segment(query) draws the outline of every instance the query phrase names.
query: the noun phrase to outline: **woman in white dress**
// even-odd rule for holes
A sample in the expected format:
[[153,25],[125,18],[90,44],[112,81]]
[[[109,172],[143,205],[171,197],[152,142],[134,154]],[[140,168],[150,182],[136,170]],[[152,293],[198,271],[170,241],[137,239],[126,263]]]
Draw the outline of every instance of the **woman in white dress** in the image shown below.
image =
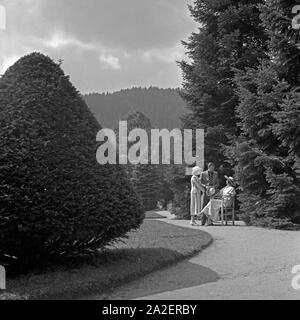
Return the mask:
[[232,206],[236,192],[235,191],[235,183],[233,178],[225,176],[227,185],[215,196],[210,201],[201,212],[200,215],[205,214],[208,219],[207,224],[212,226],[214,221],[215,222],[219,220],[219,213],[222,206],[222,203],[224,208]]
[[193,168],[192,172],[191,185],[191,201],[190,208],[191,220],[190,224],[193,226],[197,226],[198,225],[195,220],[196,216],[200,214],[202,208],[201,199],[201,193],[206,191],[202,185],[201,186],[200,180],[199,178],[202,172],[201,168],[197,166]]

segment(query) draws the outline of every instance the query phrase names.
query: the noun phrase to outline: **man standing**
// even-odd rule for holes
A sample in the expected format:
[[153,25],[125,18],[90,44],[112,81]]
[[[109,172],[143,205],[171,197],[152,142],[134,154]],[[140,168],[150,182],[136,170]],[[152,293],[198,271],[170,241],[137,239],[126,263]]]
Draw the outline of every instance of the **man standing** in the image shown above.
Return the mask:
[[[219,179],[218,174],[215,170],[215,166],[214,163],[209,163],[208,166],[208,170],[203,172],[201,175],[200,179],[200,183],[201,183],[203,187],[205,187],[207,192],[204,193],[203,206],[204,207],[207,205],[213,195],[217,193],[217,190],[219,186]],[[202,225],[205,225],[207,218],[204,214],[201,219]],[[214,188],[215,192],[211,192]]]

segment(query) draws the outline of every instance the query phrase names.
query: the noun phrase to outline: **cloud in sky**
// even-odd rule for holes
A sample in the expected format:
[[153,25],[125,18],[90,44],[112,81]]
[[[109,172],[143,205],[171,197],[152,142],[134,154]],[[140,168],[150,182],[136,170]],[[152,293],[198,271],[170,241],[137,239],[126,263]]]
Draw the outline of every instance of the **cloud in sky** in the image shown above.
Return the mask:
[[48,55],[56,60],[62,59],[65,72],[70,75],[71,79],[81,92],[100,91],[111,91],[133,86],[146,86],[155,85],[163,87],[178,87],[181,82],[181,73],[175,61],[184,58],[184,49],[179,41],[186,39],[197,27],[189,15],[187,5],[192,0],[52,0],[0,0],[0,4],[5,6],[7,13],[7,27],[5,31],[1,30],[1,47],[2,69],[6,68],[13,63],[20,57],[33,51],[39,51]]
[[109,68],[114,69],[112,70],[117,70],[121,69],[119,58],[115,57],[111,55],[107,55],[101,54],[99,57],[100,61]]

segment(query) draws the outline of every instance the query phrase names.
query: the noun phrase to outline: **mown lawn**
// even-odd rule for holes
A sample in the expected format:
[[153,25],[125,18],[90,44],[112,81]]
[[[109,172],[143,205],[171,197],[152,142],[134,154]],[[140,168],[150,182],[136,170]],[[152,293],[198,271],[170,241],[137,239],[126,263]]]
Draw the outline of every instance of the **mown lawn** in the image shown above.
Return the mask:
[[22,296],[26,299],[74,299],[96,293],[103,293],[111,290],[117,286],[170,264],[191,256],[198,252],[203,248],[210,244],[212,240],[210,235],[201,231],[178,227],[160,221],[152,220],[146,220],[138,231],[130,233],[128,239],[102,252],[88,261],[82,262],[80,266],[76,265],[65,267],[56,267],[50,271],[40,274],[31,274],[13,279],[8,279],[7,285],[8,289],[5,294],[0,295],[0,299],[9,299]]

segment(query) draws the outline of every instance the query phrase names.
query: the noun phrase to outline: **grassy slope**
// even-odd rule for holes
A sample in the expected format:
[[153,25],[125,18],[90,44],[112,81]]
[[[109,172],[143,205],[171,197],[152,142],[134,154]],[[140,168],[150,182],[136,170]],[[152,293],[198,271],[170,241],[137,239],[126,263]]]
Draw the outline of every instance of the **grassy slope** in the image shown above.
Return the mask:
[[[61,267],[43,274],[32,274],[9,280],[7,285],[8,289],[8,294],[15,294],[24,296],[30,299],[71,299],[90,294],[106,292],[119,285],[185,258],[193,255],[211,243],[212,239],[210,235],[203,232],[175,226],[159,221],[150,220],[146,220],[139,231],[129,234],[129,238],[123,243],[118,243],[115,247],[108,248],[106,252],[100,254],[87,264],[67,269]],[[5,295],[2,295],[2,299],[5,299]]]

